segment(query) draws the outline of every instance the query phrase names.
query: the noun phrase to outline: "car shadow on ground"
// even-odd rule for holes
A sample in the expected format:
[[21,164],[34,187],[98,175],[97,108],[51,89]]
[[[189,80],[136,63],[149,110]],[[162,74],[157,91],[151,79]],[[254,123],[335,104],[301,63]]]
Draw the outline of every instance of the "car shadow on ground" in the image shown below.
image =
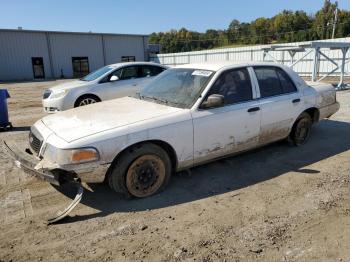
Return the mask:
[[10,129],[3,132],[17,132],[30,131],[31,126],[30,128],[30,126],[22,126],[18,127],[14,126]]
[[4,128],[0,127],[0,134],[8,135],[11,134],[11,135],[13,134],[17,134],[22,132],[26,132],[30,131],[30,126],[22,126],[18,127],[10,127],[12,128],[8,127]]
[[168,187],[163,192],[148,198],[142,199],[124,200],[113,191],[105,184],[88,184],[93,192],[86,190],[80,203],[100,211],[94,214],[70,217],[61,223],[67,223],[105,216],[115,212],[133,212],[163,208],[206,198],[230,192],[233,193],[238,190],[258,183],[272,179],[291,171],[297,172],[300,175],[312,175],[321,172],[318,170],[314,170],[306,167],[312,164],[328,158],[346,151],[350,149],[350,139],[347,137],[350,133],[350,123],[331,120],[326,120],[314,126],[309,142],[301,147],[293,147],[282,141],[236,156],[220,160],[198,167],[194,168],[189,172],[183,172],[173,176]]

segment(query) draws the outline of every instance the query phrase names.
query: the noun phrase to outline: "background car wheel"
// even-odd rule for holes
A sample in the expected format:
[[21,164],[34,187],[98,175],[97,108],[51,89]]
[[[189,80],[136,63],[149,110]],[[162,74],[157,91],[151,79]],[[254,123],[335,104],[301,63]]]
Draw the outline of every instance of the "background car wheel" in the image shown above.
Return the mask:
[[311,116],[307,113],[303,112],[296,121],[293,127],[290,135],[290,139],[294,146],[300,146],[306,143],[310,136],[312,125],[312,120]]
[[146,144],[142,144],[132,147],[123,153],[115,162],[111,168],[108,178],[108,182],[110,187],[117,192],[120,193],[127,198],[133,197],[142,198],[150,196],[164,189],[170,180],[172,168],[170,159],[165,150],[154,144],[148,143]]
[[91,95],[85,95],[87,96],[83,96],[77,99],[77,101],[75,103],[75,107],[85,106],[91,104],[98,103],[96,102],[101,102],[101,101],[98,97]]

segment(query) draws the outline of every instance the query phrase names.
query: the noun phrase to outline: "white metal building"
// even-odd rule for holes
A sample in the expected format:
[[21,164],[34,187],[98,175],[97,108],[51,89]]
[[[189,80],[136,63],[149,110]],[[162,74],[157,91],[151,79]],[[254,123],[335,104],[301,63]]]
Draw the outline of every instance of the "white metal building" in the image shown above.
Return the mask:
[[0,81],[17,80],[25,80],[53,78],[67,78],[80,77],[105,65],[125,61],[144,61],[148,60],[148,35],[142,35],[113,34],[99,33],[64,32],[44,31],[0,29]]
[[[253,61],[273,61],[284,64],[293,64],[293,61],[301,59],[299,63],[295,64],[292,68],[302,76],[310,76],[313,74],[314,64],[314,54],[306,47],[304,52],[297,52],[292,58],[291,53],[286,50],[283,52],[276,50],[271,50],[268,57],[264,50],[267,48],[271,49],[271,45],[257,45],[255,46],[250,46],[234,48],[227,48],[217,49],[198,51],[178,53],[160,54],[151,55],[150,60],[159,63],[170,66],[192,63],[208,62],[215,61],[232,61],[236,62]],[[318,70],[321,77],[333,71],[337,66],[322,55],[318,60]],[[340,63],[342,59],[342,52],[337,49],[322,50],[324,54],[338,63]],[[350,37],[346,38],[333,39],[325,40],[321,40],[316,42],[331,42],[350,43]],[[282,47],[286,45],[286,47],[306,45],[310,45],[310,42],[297,42],[293,43],[278,44]],[[347,63],[346,61],[345,71],[350,72],[350,52],[347,52],[346,57]],[[340,75],[340,70],[338,66],[338,70],[333,72],[333,75]],[[306,56],[305,57],[305,52],[308,52]]]

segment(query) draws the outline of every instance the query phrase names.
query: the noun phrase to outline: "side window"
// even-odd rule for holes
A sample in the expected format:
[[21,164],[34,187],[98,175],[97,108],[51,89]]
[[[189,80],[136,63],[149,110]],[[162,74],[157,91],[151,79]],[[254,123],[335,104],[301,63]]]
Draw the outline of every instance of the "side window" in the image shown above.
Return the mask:
[[141,77],[150,77],[155,76],[164,71],[165,70],[161,67],[155,66],[142,66],[141,75]]
[[137,78],[138,76],[138,67],[136,66],[130,66],[128,67],[122,68],[121,76],[120,79],[123,80]]
[[142,66],[141,73],[141,77],[149,77],[153,76],[152,72],[152,68],[149,66]]
[[112,76],[117,76],[120,80],[121,78],[122,69],[118,69],[114,71],[103,78],[99,83],[104,83],[109,82]]
[[252,86],[249,73],[246,68],[236,69],[227,71],[222,73],[216,81],[209,92],[207,96],[215,94],[223,95],[225,100],[225,105],[227,105],[241,102],[248,101],[253,99],[252,90]]
[[258,67],[254,69],[256,74],[256,75],[259,85],[261,97],[264,98],[273,96],[283,94],[283,92],[282,87],[280,83],[279,78],[275,69],[271,67]]
[[117,69],[119,70],[115,70],[109,77],[109,78],[113,76],[117,76],[120,80],[121,77],[122,69]]
[[278,74],[283,90],[284,93],[289,93],[296,92],[297,90],[294,84],[290,78],[287,74],[286,72],[281,69],[278,69]]
[[151,65],[152,69],[154,76],[155,76],[163,72],[164,70],[165,72],[165,68],[157,66],[152,66]]
[[279,95],[296,91],[296,88],[286,73],[282,70],[278,68],[270,67],[257,67],[254,68],[259,85],[261,96],[263,98]]

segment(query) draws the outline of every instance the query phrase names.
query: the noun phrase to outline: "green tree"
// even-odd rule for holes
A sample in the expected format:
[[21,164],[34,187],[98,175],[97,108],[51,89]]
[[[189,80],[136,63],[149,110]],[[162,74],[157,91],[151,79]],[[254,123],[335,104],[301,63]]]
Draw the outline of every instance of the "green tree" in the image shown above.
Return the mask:
[[269,40],[271,39],[270,30],[270,20],[266,18],[262,17],[261,17],[252,22],[251,25],[252,40],[251,40],[253,44],[266,44],[270,42]]
[[316,13],[315,20],[313,25],[315,34],[318,39],[326,39],[331,38],[332,32],[332,27],[334,20],[334,14],[337,7],[337,3],[333,4],[332,5],[331,0],[324,0],[324,4],[322,9]]
[[[219,30],[209,29],[203,33],[188,30],[184,27],[179,30],[171,30],[167,32],[151,33],[149,40],[150,43],[157,43],[161,44],[163,53],[192,51],[197,50],[209,49],[230,44],[263,44],[302,41],[330,38],[332,34],[332,29],[334,21],[334,14],[337,7],[337,3],[332,3],[331,0],[325,0],[322,8],[314,15],[309,15],[302,11],[295,11],[285,10],[277,14],[271,18],[266,18],[262,17],[255,20],[250,23],[242,23],[236,19],[233,19],[226,30]],[[346,10],[339,10],[335,37],[341,37],[350,36],[350,12]]]
[[341,37],[346,37],[350,36],[350,12],[345,10],[341,10],[338,14],[338,20],[336,28],[336,37],[340,38]]

